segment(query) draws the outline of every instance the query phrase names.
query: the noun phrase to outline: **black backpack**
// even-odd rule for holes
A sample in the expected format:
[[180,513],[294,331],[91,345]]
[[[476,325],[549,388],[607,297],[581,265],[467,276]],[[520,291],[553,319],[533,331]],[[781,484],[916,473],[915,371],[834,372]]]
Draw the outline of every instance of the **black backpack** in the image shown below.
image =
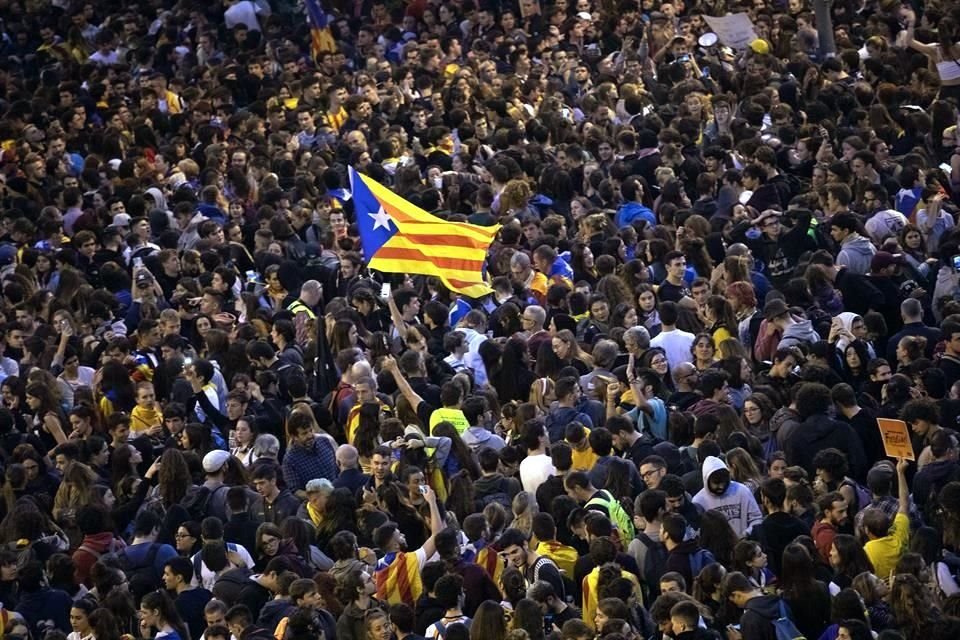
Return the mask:
[[504,507],[509,512],[512,508],[512,500],[506,491],[508,483],[507,478],[502,478],[497,491],[477,497],[478,509],[481,512],[488,504],[497,503]]
[[155,564],[157,555],[161,546],[161,543],[151,543],[145,558],[140,564],[134,564],[128,555],[126,548],[116,555],[119,565],[126,576],[129,588],[134,597],[137,607],[145,595],[157,589],[162,578],[156,574]]
[[663,542],[653,540],[645,533],[641,532],[636,537],[646,549],[643,566],[644,601],[649,602],[659,596],[659,581],[666,571],[668,552]]
[[[250,569],[243,567],[238,567],[226,571],[218,576],[213,586],[212,592],[215,598],[222,601],[229,607],[239,602],[241,592],[250,582],[250,577],[254,574]],[[200,571],[197,568],[198,581]]]
[[200,521],[209,516],[209,508],[210,502],[214,494],[222,489],[228,489],[227,485],[222,485],[213,490],[205,486],[200,486],[198,490],[188,495],[181,501],[181,505],[186,509],[192,520]]

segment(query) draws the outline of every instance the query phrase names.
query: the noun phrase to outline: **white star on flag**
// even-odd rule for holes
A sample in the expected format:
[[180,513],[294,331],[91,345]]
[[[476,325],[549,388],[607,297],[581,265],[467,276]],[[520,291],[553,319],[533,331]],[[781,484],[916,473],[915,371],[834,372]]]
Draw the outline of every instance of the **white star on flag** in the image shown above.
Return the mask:
[[390,230],[390,223],[392,220],[389,214],[381,206],[377,213],[367,213],[374,221],[373,231],[375,231],[377,228],[382,227],[388,231]]

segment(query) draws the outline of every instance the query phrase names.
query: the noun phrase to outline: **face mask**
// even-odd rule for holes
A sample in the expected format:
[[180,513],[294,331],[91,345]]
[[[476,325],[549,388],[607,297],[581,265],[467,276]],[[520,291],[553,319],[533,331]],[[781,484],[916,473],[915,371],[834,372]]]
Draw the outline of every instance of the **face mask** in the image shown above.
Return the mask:
[[438,176],[431,178],[431,181],[434,187],[434,188],[439,189],[438,190],[442,188],[443,182],[442,176]]

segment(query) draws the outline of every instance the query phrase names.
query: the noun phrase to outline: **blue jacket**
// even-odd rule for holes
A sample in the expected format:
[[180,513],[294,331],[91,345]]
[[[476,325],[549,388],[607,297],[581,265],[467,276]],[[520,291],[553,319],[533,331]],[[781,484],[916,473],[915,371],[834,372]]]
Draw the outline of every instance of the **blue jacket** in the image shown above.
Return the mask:
[[637,202],[629,202],[622,205],[618,210],[616,216],[616,223],[619,229],[630,225],[634,220],[639,219],[645,220],[650,225],[656,225],[656,219],[653,211],[642,204]]

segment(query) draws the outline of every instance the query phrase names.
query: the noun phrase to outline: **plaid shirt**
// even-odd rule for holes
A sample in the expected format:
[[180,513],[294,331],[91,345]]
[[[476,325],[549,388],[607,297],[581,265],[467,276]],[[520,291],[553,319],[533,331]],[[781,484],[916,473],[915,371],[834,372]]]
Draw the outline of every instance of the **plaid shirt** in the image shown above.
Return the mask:
[[283,476],[288,489],[293,492],[304,490],[309,480],[320,478],[335,480],[338,474],[335,459],[335,452],[329,441],[324,437],[316,436],[311,446],[305,447],[297,445],[291,446],[286,452],[282,465]]
[[[867,507],[877,508],[887,515],[891,522],[899,509],[899,502],[897,497],[891,496],[885,496],[878,498],[874,498]],[[915,532],[922,525],[922,517],[911,497],[908,512],[911,532]],[[865,509],[861,509],[856,515],[854,519],[856,533],[862,531],[862,522]]]

